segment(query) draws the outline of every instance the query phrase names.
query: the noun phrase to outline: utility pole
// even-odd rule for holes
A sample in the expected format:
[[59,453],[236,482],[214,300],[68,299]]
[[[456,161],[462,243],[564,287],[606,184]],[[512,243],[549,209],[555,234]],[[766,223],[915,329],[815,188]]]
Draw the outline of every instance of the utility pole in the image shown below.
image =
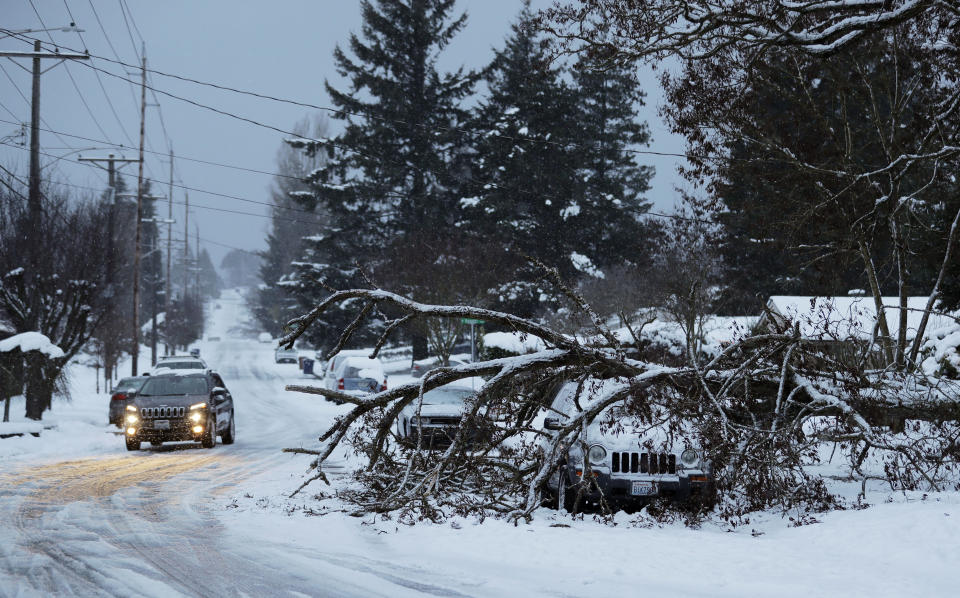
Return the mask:
[[141,111],[138,186],[137,195],[137,201],[134,268],[133,273],[133,296],[132,349],[131,353],[132,363],[132,376],[137,376],[138,370],[139,338],[140,338],[139,323],[140,275],[141,227],[143,191],[145,124],[146,94],[146,62],[145,43],[142,48],[141,99]]
[[[129,163],[137,162],[140,160],[129,158],[116,158],[114,154],[108,154],[107,158],[99,157],[89,157],[79,156],[78,161],[89,162],[101,168],[100,162],[107,162],[108,182],[111,194],[108,218],[106,272],[106,278],[105,282],[108,289],[113,288],[116,269],[115,230],[115,221],[119,197],[116,186],[116,163],[120,162],[120,168]],[[113,369],[120,353],[120,348],[111,342],[103,348],[105,388],[109,388],[112,381]]]
[[189,279],[188,267],[189,261],[189,198],[187,193],[185,191],[185,199],[184,220],[185,225],[184,232],[183,285],[183,298],[186,299]]
[[[45,72],[41,68],[41,59],[56,59],[60,61],[46,70],[48,71],[66,60],[89,60],[89,54],[51,52],[43,52],[40,40],[34,40],[33,52],[2,51],[0,57],[32,59],[32,80],[31,125],[28,204],[28,233],[31,247],[30,266],[26,281],[30,285],[38,267],[38,258],[43,246],[40,229],[42,210],[40,187],[39,135],[40,121],[40,77]],[[38,326],[40,317],[39,311],[39,293],[33,293],[35,299],[32,303],[30,316],[33,326]],[[74,31],[75,27],[72,23],[70,28],[62,28],[66,31]]]
[[196,278],[196,289],[198,300],[198,302],[202,303],[203,295],[201,285],[201,279],[200,274],[201,270],[199,232],[199,226],[197,222],[195,225],[196,235],[196,266],[195,270]]
[[[170,304],[171,298],[171,251],[172,243],[173,205],[172,201],[173,187],[174,153],[171,145],[170,152],[170,163],[168,193],[168,212],[167,235],[166,276],[164,314],[164,326],[169,331]],[[169,342],[165,342],[165,354],[170,356],[171,350]]]

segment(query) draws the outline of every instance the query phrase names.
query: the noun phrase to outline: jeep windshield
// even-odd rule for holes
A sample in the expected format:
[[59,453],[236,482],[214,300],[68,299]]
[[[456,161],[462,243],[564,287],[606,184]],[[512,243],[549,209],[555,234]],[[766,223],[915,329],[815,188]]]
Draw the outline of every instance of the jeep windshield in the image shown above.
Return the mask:
[[201,395],[207,393],[207,384],[205,378],[198,376],[193,376],[189,377],[153,377],[145,383],[138,396],[162,396],[185,395]]

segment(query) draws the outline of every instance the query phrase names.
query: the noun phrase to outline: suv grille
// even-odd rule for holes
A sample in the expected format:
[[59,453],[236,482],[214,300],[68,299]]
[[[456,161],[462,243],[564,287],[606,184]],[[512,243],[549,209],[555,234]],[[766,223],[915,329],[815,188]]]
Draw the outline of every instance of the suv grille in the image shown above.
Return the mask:
[[612,472],[617,473],[672,474],[676,474],[676,455],[664,453],[613,452],[611,463]]
[[141,415],[145,418],[158,418],[183,417],[186,411],[186,407],[153,407],[149,408],[141,408]]

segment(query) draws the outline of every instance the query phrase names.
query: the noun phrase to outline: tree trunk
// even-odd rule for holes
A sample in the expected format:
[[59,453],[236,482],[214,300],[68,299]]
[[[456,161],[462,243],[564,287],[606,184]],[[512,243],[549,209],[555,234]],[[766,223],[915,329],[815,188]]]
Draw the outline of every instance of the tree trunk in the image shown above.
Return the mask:
[[48,397],[44,396],[45,385],[43,383],[44,375],[42,362],[45,356],[34,353],[26,356],[25,381],[25,396],[26,402],[25,417],[28,419],[38,421],[42,419],[42,415],[48,403]]

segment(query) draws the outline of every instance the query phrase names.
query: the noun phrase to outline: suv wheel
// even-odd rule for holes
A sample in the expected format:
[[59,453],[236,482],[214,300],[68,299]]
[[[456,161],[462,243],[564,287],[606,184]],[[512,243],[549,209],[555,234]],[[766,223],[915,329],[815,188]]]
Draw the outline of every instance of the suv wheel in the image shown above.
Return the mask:
[[233,411],[231,411],[230,416],[230,423],[227,429],[221,435],[221,439],[224,445],[234,444],[236,434],[235,429],[235,419]]
[[126,447],[128,451],[139,451],[141,443],[139,440],[135,440],[128,437],[126,440]]
[[208,420],[206,429],[201,439],[201,446],[204,448],[210,449],[215,447],[217,435],[216,428],[216,419],[214,418]]

